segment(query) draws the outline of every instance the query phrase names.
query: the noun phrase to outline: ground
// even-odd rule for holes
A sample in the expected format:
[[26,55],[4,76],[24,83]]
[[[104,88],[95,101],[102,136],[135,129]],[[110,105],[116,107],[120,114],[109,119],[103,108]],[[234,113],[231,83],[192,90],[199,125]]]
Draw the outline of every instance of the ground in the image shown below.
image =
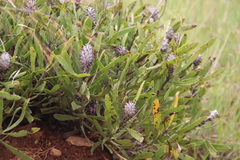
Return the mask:
[[[46,125],[38,124],[37,123],[37,127],[39,127],[42,129],[40,131],[36,133],[31,135],[27,135],[26,137],[16,138],[12,137],[8,137],[3,141],[18,149],[34,159],[35,160],[112,160],[112,155],[105,150],[98,148],[94,151],[93,155],[91,155],[90,149],[92,148],[88,147],[80,147],[69,145],[62,137],[62,133],[58,131],[52,129]],[[6,149],[1,143],[0,146],[0,160],[22,160],[16,156]],[[60,157],[56,157],[49,154],[52,148],[54,148],[61,151],[62,155]],[[24,128],[25,129],[29,128],[33,125],[31,124],[32,125],[22,126],[20,129]],[[0,139],[4,138],[0,135]]]

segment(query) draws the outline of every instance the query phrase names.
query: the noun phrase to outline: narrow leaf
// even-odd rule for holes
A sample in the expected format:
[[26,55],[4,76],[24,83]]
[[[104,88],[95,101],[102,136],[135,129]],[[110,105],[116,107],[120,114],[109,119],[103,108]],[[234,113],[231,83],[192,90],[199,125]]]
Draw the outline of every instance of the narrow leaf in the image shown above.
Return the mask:
[[70,115],[56,114],[54,114],[54,118],[60,121],[64,121],[73,120],[80,119],[78,117],[74,117]]
[[0,141],[9,151],[10,151],[17,156],[25,160],[34,160],[32,158],[27,156],[27,155],[15,148],[9,145],[1,140]]
[[142,134],[137,132],[138,131],[132,130],[134,129],[127,128],[127,130],[131,136],[137,140],[137,141],[142,142],[143,142],[144,138]]

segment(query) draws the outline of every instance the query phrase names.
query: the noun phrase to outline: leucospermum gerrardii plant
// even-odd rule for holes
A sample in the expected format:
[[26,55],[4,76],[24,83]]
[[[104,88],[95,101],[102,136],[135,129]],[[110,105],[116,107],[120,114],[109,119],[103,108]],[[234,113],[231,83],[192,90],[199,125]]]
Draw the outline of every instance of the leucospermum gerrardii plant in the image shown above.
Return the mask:
[[[182,158],[190,156],[187,150],[193,147],[192,142],[196,142],[196,137],[188,134],[208,119],[202,111],[201,101],[209,85],[208,80],[220,74],[222,69],[207,75],[214,59],[209,59],[205,64],[201,63],[202,59],[200,55],[215,42],[215,38],[212,39],[197,49],[198,42],[187,42],[186,26],[184,26],[184,20],[177,21],[173,20],[166,25],[159,20],[161,12],[158,8],[150,11],[144,9],[148,7],[145,3],[139,8],[136,3],[131,3],[128,7],[121,3],[109,5],[100,5],[96,2],[91,3],[91,8],[83,3],[78,4],[78,8],[74,3],[67,3],[54,5],[39,1],[37,7],[38,11],[28,15],[5,12],[0,13],[8,23],[0,24],[1,37],[6,44],[6,50],[12,55],[19,56],[14,61],[17,74],[13,76],[11,83],[5,83],[1,87],[10,93],[15,93],[24,99],[24,111],[28,112],[24,115],[31,124],[34,115],[51,114],[59,121],[69,121],[72,125],[61,124],[71,129],[79,128],[81,135],[97,140],[91,151],[94,151],[96,147],[101,146],[108,149],[111,153],[123,159],[140,159],[151,158],[155,160],[161,159]],[[196,145],[201,147],[206,144],[212,157],[218,150],[205,139],[201,139]],[[31,113],[31,108],[41,105],[40,112],[35,114]],[[92,132],[94,136],[88,136],[87,131]],[[112,4],[103,2],[99,4]],[[211,152],[214,147],[216,152]]]

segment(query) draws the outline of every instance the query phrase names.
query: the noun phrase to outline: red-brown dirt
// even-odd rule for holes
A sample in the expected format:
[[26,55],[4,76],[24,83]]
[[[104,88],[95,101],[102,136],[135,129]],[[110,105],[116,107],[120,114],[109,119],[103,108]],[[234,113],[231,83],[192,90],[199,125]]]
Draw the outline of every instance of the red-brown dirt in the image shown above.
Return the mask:
[[[40,131],[34,134],[23,137],[18,138],[10,137],[10,136],[4,139],[3,141],[12,146],[18,149],[24,153],[31,157],[35,160],[112,160],[112,155],[107,151],[97,147],[92,156],[90,151],[91,147],[81,147],[69,145],[62,137],[62,133],[56,131],[51,129],[45,125],[38,124],[37,127],[41,127]],[[19,158],[12,153],[0,143],[0,160],[21,160],[21,158]],[[53,147],[61,151],[62,155],[59,157],[55,157],[51,155],[50,156],[50,151]],[[31,127],[31,125],[28,125],[23,127],[26,127],[20,129],[26,129]],[[0,139],[4,138],[0,135]]]

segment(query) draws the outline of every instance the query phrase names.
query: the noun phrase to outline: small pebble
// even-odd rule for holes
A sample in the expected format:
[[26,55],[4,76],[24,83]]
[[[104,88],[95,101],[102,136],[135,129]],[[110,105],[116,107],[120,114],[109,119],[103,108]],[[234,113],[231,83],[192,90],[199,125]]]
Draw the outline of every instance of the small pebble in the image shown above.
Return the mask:
[[55,148],[52,148],[50,151],[50,155],[57,157],[60,157],[62,154],[63,153],[59,150]]

